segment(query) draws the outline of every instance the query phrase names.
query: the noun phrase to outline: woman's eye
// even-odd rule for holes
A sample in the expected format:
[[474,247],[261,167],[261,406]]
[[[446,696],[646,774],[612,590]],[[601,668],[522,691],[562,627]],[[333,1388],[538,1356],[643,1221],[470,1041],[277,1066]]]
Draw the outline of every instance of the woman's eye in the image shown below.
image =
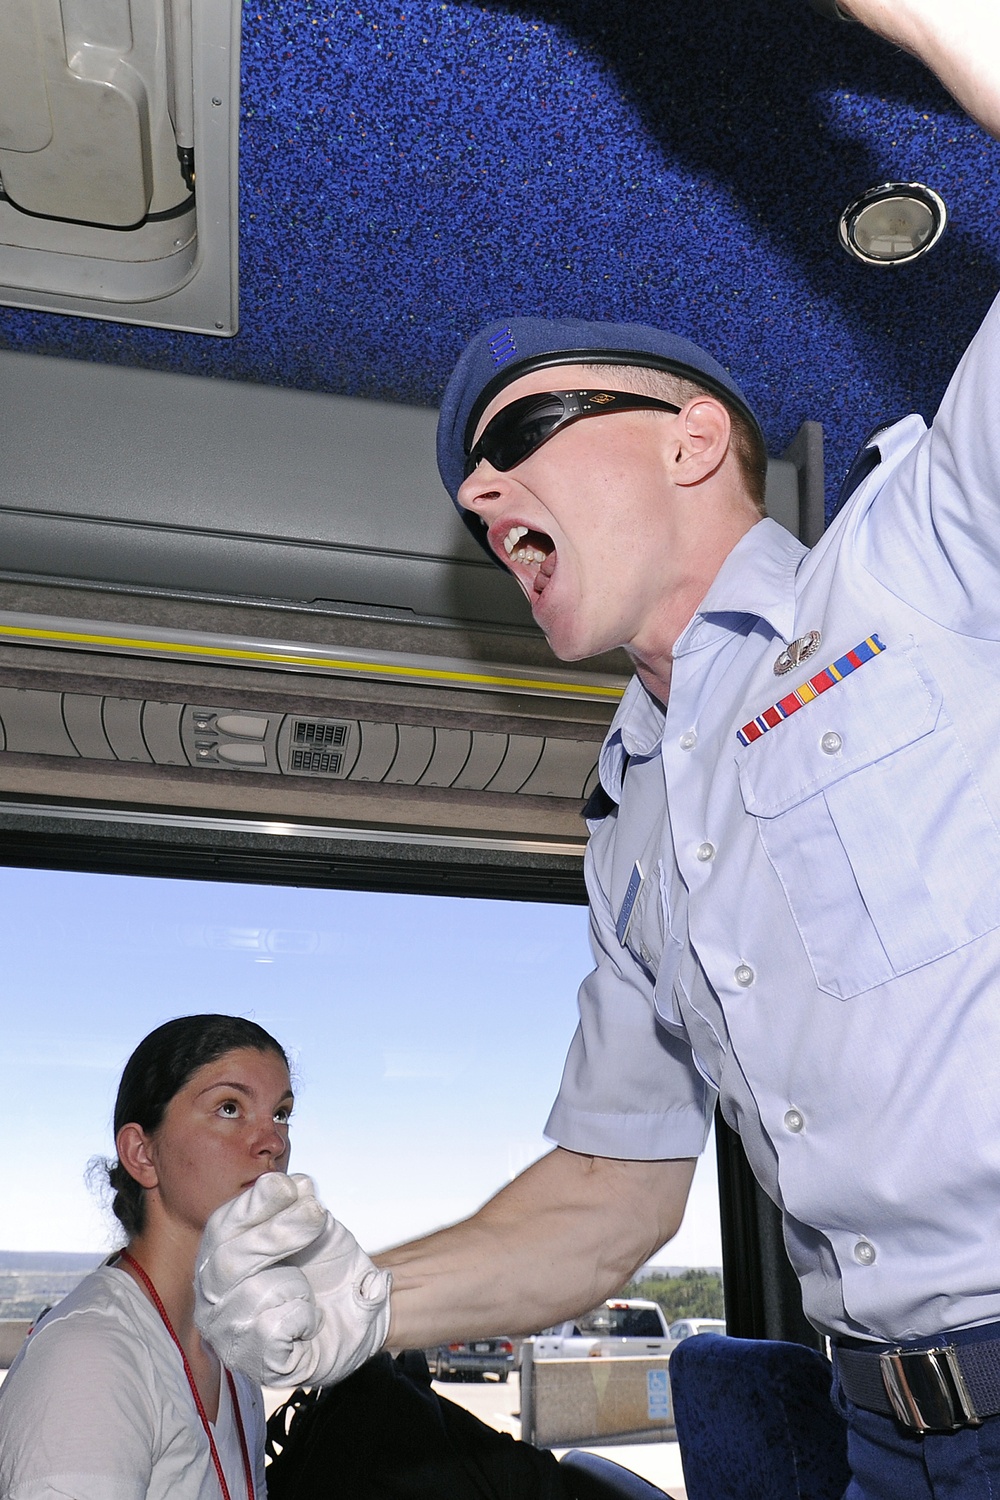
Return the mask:
[[290,1107],[282,1106],[275,1111],[273,1118],[275,1122],[282,1125],[287,1125],[290,1121],[292,1111]]
[[239,1112],[239,1106],[235,1100],[226,1100],[219,1107],[219,1113],[227,1118],[236,1118]]

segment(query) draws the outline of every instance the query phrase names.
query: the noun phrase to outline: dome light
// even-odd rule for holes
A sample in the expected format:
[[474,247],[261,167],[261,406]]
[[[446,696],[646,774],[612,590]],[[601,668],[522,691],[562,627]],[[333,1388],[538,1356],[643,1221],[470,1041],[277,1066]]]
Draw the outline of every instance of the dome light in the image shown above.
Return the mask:
[[937,193],[922,184],[892,182],[867,190],[847,206],[840,218],[839,237],[842,245],[852,256],[868,265],[894,266],[912,262],[928,252],[939,241],[946,227],[948,216],[946,204]]

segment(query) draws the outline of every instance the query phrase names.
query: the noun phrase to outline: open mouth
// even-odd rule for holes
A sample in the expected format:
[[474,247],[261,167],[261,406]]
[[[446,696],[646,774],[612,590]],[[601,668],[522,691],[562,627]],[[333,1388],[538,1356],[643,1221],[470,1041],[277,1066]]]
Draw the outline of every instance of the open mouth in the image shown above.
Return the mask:
[[518,563],[532,570],[539,567],[554,555],[555,548],[552,538],[545,533],[534,530],[520,523],[515,523],[510,526],[506,532],[496,538],[496,542],[503,550],[503,555],[509,562]]

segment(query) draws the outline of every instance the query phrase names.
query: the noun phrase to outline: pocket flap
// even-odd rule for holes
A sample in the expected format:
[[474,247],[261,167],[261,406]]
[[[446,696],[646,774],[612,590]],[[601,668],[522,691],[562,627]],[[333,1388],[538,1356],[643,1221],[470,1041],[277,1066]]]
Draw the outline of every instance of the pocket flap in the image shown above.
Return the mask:
[[736,754],[744,809],[758,817],[771,818],[802,802],[853,773],[922,738],[935,727],[942,703],[937,685],[921,671],[913,655],[904,647],[883,651]]

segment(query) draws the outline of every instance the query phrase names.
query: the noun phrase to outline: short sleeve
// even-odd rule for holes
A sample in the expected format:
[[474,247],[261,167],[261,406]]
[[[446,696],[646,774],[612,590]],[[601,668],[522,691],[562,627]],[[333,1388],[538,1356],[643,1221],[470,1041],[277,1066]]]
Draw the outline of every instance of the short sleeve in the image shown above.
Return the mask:
[[909,418],[878,440],[886,459],[857,494],[862,513],[857,528],[857,555],[872,574],[905,601],[947,628],[984,639],[1000,639],[1000,422],[1000,298],[994,304],[952,378],[930,430],[922,428],[919,418]]
[[568,1150],[626,1160],[662,1160],[698,1156],[705,1147],[716,1096],[694,1067],[689,1042],[657,1022],[652,983],[618,941],[610,906],[599,875],[604,828],[596,830],[587,853],[587,880],[591,903],[591,943],[596,965],[579,990],[580,1021],[567,1057],[560,1090],[544,1131],[548,1137]]
[[39,1329],[0,1389],[0,1494],[7,1500],[145,1500],[152,1473],[158,1421],[140,1363],[145,1353],[126,1332],[84,1313],[71,1314]]

